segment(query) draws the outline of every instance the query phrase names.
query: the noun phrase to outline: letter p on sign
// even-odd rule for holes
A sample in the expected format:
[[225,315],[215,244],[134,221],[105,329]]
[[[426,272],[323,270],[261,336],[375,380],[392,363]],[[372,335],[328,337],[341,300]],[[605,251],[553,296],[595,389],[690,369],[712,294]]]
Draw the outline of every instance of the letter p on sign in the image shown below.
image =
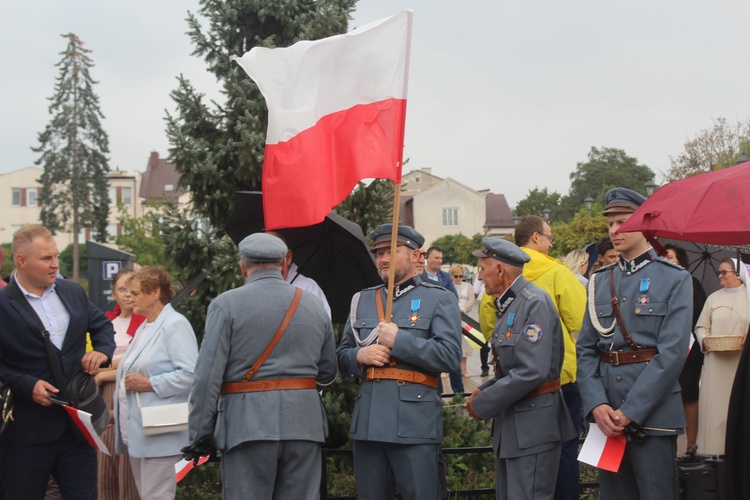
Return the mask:
[[103,261],[103,280],[110,280],[118,273],[121,268],[121,261]]

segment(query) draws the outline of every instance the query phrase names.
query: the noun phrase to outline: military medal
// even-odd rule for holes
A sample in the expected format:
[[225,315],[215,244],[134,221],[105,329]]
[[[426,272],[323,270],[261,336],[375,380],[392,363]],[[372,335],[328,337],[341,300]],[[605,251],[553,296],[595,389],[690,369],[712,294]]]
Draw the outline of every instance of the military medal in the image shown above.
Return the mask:
[[418,312],[421,303],[420,299],[413,299],[411,302],[411,309],[412,313],[409,317],[409,321],[411,322],[411,326],[415,326],[417,321],[420,319]]
[[637,303],[641,306],[644,306],[650,302],[650,300],[646,293],[648,291],[650,284],[650,278],[642,278],[640,281],[640,292],[643,294],[637,299]]
[[507,324],[508,328],[504,335],[504,339],[507,341],[508,339],[509,341],[512,336],[512,327],[514,322],[515,316],[515,312],[511,312],[508,317]]

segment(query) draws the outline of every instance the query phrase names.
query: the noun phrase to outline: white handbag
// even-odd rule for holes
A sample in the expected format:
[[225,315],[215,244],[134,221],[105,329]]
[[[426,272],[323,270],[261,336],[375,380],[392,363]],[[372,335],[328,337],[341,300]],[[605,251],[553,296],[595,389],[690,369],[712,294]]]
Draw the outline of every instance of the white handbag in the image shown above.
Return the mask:
[[[143,432],[146,436],[156,435],[174,432],[188,431],[188,424],[189,408],[187,402],[181,403],[147,406],[141,406],[140,393],[136,391],[136,396],[137,406],[140,412],[141,416]],[[161,328],[153,337],[136,370],[138,372],[143,361],[153,345],[161,330]]]
[[187,402],[182,403],[161,405],[141,407],[138,393],[136,393],[139,408],[141,413],[143,432],[146,436],[185,431],[188,429],[188,420],[189,410]]

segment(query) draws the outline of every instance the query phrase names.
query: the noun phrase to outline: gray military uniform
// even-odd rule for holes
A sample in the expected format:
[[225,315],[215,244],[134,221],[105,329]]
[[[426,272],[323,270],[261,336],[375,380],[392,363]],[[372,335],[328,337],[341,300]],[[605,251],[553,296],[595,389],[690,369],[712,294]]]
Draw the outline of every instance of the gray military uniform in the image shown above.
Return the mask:
[[[442,439],[442,401],[437,391],[425,385],[394,380],[361,382],[354,410],[350,431],[354,446],[355,474],[359,498],[393,498],[397,482],[403,498],[437,498],[439,445]],[[441,287],[424,282],[416,275],[413,280],[403,284],[395,290],[391,320],[400,328],[391,352],[400,369],[413,370],[437,377],[442,373],[458,369],[461,357],[460,314],[455,296]],[[343,337],[337,351],[340,372],[344,375],[364,376],[364,367],[359,367],[355,356],[360,349],[352,329],[357,328],[360,339],[366,338],[379,323],[375,294],[381,294],[385,305],[385,288],[381,286],[362,291],[352,320],[347,321]],[[398,451],[398,458],[390,454]]]
[[[525,397],[545,382],[559,379],[564,353],[561,323],[551,298],[542,289],[519,276],[498,301],[501,305],[491,342],[503,373],[496,373],[494,378],[480,386],[481,392],[472,399],[473,410],[484,420],[493,419],[493,445],[496,455],[496,499],[542,498],[553,498],[562,442],[575,437],[575,431],[560,390],[530,397]],[[507,303],[509,297],[513,297],[512,302]]]
[[[659,257],[650,249],[632,261],[621,261],[597,271],[591,278],[589,303],[577,344],[578,364],[578,380],[583,401],[584,413],[592,423],[591,410],[602,404],[608,404],[614,409],[619,409],[635,423],[644,427],[652,435],[640,443],[628,442],[619,473],[600,471],[601,498],[639,499],[673,498],[677,491],[677,472],[674,459],[676,451],[676,435],[683,432],[685,420],[678,379],[688,351],[692,314],[692,285],[689,272]],[[654,348],[659,352],[650,361],[615,366],[600,360],[600,352],[633,349],[626,343],[618,324],[611,333],[600,333],[592,323],[592,314],[600,329],[610,327],[615,321],[610,288],[610,267],[614,270],[615,288],[624,322],[634,341],[644,349]],[[595,293],[591,297],[591,285]]]
[[[221,383],[240,381],[271,341],[293,299],[295,287],[284,282],[278,270],[260,269],[251,274],[242,287],[223,293],[211,303],[208,309],[205,336],[196,367],[191,399],[189,426],[191,444],[207,436],[213,436],[217,448],[222,452],[222,474],[224,485],[224,498],[266,498],[295,499],[318,498],[321,467],[320,445],[327,435],[326,417],[320,396],[316,389],[278,390],[221,395]],[[281,339],[252,380],[256,381],[292,378],[312,378],[322,385],[330,384],[336,377],[335,340],[330,320],[318,298],[303,290],[301,300]]]

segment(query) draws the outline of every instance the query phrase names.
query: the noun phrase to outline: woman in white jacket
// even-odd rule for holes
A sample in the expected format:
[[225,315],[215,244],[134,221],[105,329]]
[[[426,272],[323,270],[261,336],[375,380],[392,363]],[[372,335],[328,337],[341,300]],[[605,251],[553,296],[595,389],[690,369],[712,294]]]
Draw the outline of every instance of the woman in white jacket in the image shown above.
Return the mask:
[[116,384],[117,392],[114,406],[115,428],[115,450],[119,453],[128,452],[137,488],[142,499],[175,499],[176,479],[174,466],[181,458],[180,449],[189,444],[187,430],[146,436],[143,431],[140,407],[144,407],[188,402],[198,353],[196,337],[188,320],[168,304],[174,295],[169,276],[162,267],[146,266],[135,273],[126,285],[134,303],[134,313],[146,315],[146,320],[139,328],[118,366]]

